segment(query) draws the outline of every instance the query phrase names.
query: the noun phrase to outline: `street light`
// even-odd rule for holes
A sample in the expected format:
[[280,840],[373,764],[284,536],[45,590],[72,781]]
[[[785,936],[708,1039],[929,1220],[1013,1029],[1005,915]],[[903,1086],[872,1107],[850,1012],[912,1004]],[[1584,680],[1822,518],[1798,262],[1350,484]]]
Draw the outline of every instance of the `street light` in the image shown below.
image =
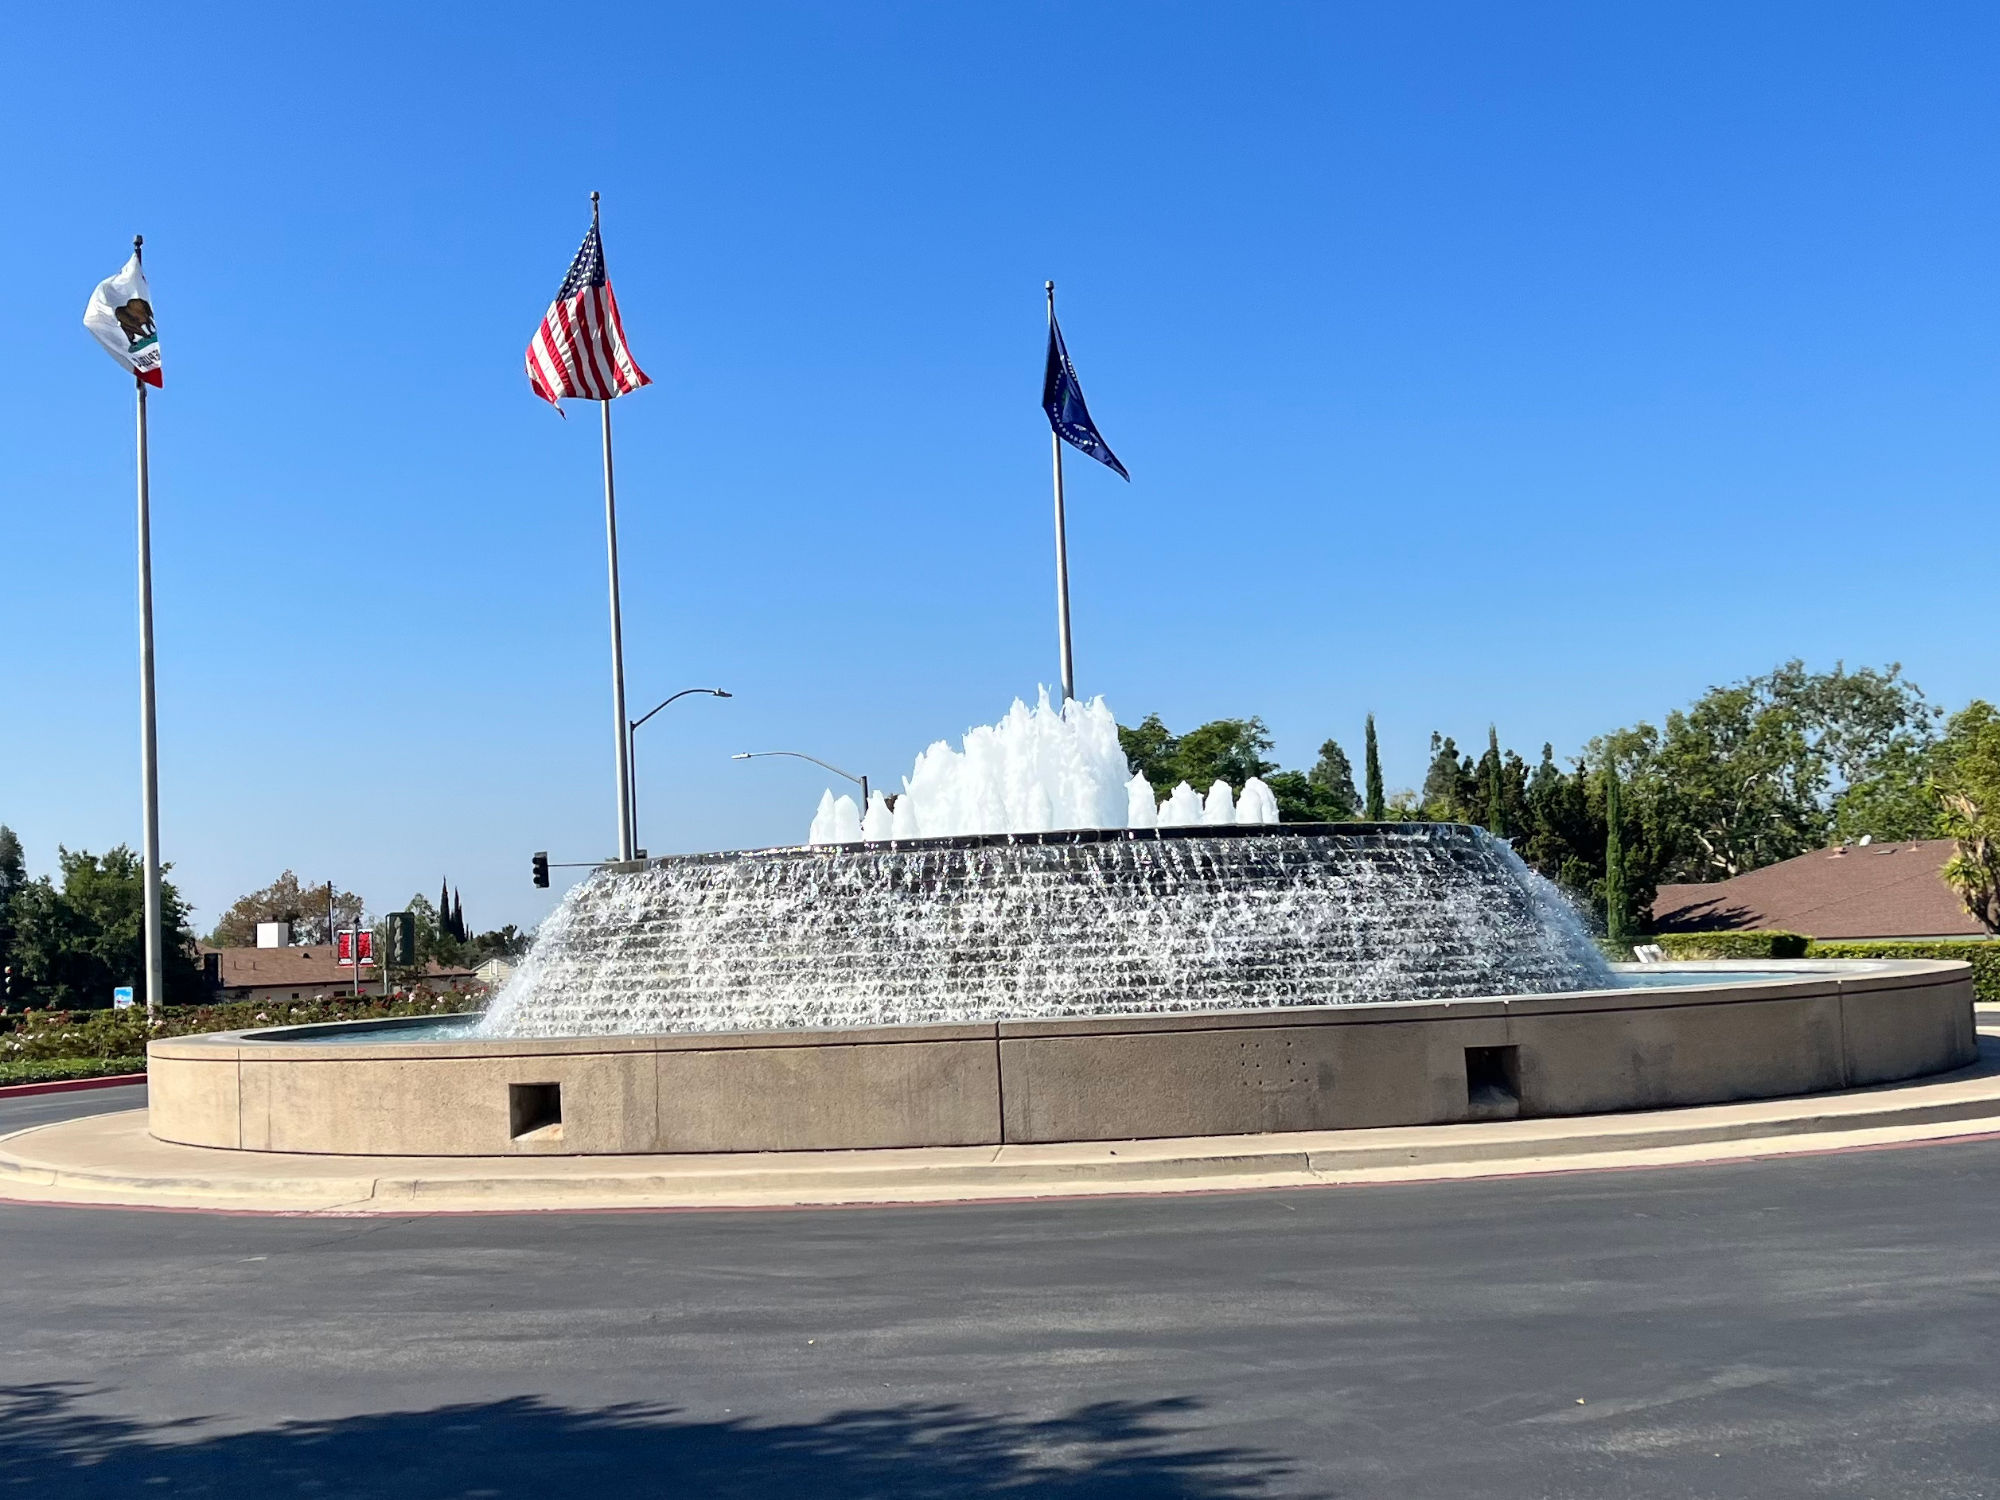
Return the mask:
[[636,730],[670,703],[690,694],[704,694],[727,699],[734,695],[723,689],[695,687],[682,690],[671,695],[645,714],[628,724],[628,762],[631,778],[632,843],[636,852],[638,845],[637,811]]
[[816,757],[801,752],[783,750],[777,751],[735,753],[731,759],[740,760],[779,756],[806,760],[858,785],[862,794],[862,806],[865,814],[869,797],[869,784],[866,775],[855,775]]

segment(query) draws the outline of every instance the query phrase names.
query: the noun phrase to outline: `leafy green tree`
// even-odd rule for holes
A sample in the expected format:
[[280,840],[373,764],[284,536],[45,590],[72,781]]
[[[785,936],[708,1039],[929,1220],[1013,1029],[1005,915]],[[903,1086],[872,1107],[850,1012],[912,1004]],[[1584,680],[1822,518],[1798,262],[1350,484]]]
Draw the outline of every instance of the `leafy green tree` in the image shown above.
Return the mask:
[[1941,872],[1946,882],[1959,895],[1967,911],[1991,932],[2000,932],[2000,713],[1985,700],[1975,700],[1950,720],[1935,790],[1941,809],[1942,830],[1957,842],[1953,855]]
[[[122,844],[101,857],[59,848],[60,889],[47,877],[21,885],[11,903],[15,929],[14,960],[25,996],[37,1006],[62,1009],[93,1009],[109,1007],[114,986],[129,985],[142,992],[145,984],[144,901],[143,865],[138,855]],[[205,996],[188,919],[189,909],[171,882],[162,881],[161,901],[167,1004],[198,1004]]]
[[1474,763],[1470,757],[1461,757],[1454,740],[1435,731],[1431,738],[1431,759],[1421,793],[1421,805],[1425,816],[1436,821],[1475,822],[1480,801]]
[[1279,770],[1264,778],[1274,795],[1281,821],[1288,823],[1302,823],[1338,821],[1338,815],[1331,809],[1324,789],[1312,783],[1306,773],[1294,770]]
[[1869,776],[1844,788],[1833,802],[1831,838],[1853,842],[1865,836],[1876,841],[1924,840],[1942,836],[1942,812],[1934,783],[1945,767],[1946,743],[1941,741],[1933,745],[1894,744],[1886,749]]
[[1143,774],[1156,791],[1165,792],[1175,783],[1167,779],[1175,758],[1178,742],[1156,714],[1149,714],[1137,727],[1118,726],[1121,747],[1134,774]]
[[1607,763],[1603,775],[1607,837],[1606,841],[1604,895],[1607,935],[1615,941],[1628,937],[1631,928],[1630,909],[1626,884],[1620,781],[1615,763]]
[[294,872],[288,869],[267,886],[238,898],[219,918],[207,941],[214,947],[254,947],[259,922],[292,922],[294,943],[331,943],[335,932],[361,920],[365,908],[361,897],[350,891],[333,890],[330,922],[328,887],[324,884],[302,885]]
[[1606,839],[1603,819],[1593,810],[1588,780],[1580,764],[1571,775],[1556,766],[1551,745],[1544,743],[1540,762],[1525,786],[1524,835],[1519,846],[1523,859],[1540,873],[1581,897],[1591,897],[1602,888]]
[[1202,793],[1220,779],[1237,792],[1250,777],[1267,777],[1278,770],[1277,764],[1262,757],[1272,743],[1261,718],[1213,720],[1177,737],[1167,730],[1157,715],[1150,715],[1134,729],[1119,727],[1121,745],[1134,772],[1142,772],[1162,795],[1184,779]]
[[1497,735],[1497,726],[1489,725],[1489,746],[1479,769],[1480,779],[1487,789],[1487,831],[1497,838],[1504,839],[1508,837],[1508,823],[1503,802],[1503,772],[1502,757]]
[[1351,763],[1337,740],[1330,738],[1322,743],[1317,761],[1307,775],[1308,781],[1323,793],[1329,822],[1351,820],[1361,811],[1362,803],[1355,788]]
[[1374,718],[1371,712],[1366,718],[1365,737],[1365,790],[1364,816],[1370,821],[1384,821],[1386,810],[1382,773]]
[[1277,763],[1262,758],[1273,744],[1260,717],[1245,719],[1225,719],[1210,721],[1180,737],[1176,749],[1176,780],[1186,780],[1198,790],[1206,791],[1215,781],[1223,781],[1237,791],[1252,777],[1265,777],[1279,769]]
[[1835,798],[1848,787],[1870,782],[1902,757],[1927,751],[1937,715],[1914,685],[1901,678],[1900,667],[1812,674],[1794,660],[1765,675],[1711,690],[1688,709],[1669,713],[1662,730],[1645,723],[1592,742],[1587,754],[1598,763],[1615,754],[1642,784],[1662,835],[1670,840],[1668,874],[1685,879],[1724,879],[1823,846],[1835,826]]
[[467,939],[467,955],[470,966],[475,966],[489,957],[518,957],[525,954],[531,942],[531,935],[520,931],[514,924],[507,924],[500,928],[473,935]]

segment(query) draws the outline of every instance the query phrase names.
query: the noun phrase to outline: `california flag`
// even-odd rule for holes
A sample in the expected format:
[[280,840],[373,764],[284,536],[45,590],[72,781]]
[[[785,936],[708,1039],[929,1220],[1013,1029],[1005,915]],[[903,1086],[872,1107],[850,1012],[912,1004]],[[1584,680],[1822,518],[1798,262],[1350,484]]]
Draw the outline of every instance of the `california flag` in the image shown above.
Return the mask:
[[99,284],[90,298],[84,317],[85,326],[123,368],[157,388],[162,387],[161,358],[148,285],[136,253],[117,274]]

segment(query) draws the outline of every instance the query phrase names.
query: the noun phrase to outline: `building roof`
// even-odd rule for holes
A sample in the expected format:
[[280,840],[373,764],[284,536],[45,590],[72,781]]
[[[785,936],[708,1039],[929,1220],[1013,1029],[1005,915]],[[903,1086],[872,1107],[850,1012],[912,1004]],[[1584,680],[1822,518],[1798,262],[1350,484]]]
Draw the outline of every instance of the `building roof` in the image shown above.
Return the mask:
[[1774,929],[1798,932],[1818,939],[1988,936],[1938,874],[1954,849],[1951,839],[1850,846],[1817,851],[1719,882],[1660,886],[1653,907],[1654,932]]
[[[202,951],[219,954],[219,984],[228,989],[293,985],[324,988],[353,987],[354,969],[337,964],[337,948],[329,944],[269,948],[243,947],[208,948],[205,944]],[[433,960],[425,966],[423,979],[471,978],[473,970],[444,967]],[[380,968],[372,965],[362,969],[363,988],[380,983]]]

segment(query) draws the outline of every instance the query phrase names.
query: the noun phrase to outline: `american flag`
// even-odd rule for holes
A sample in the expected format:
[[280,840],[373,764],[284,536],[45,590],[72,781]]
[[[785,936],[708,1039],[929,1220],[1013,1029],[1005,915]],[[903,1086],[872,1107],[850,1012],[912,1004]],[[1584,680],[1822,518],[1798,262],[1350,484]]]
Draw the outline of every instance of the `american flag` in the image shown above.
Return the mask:
[[566,396],[592,400],[609,400],[652,382],[636,365],[627,347],[613,290],[607,276],[597,223],[595,218],[556,297],[527,348],[526,367],[534,392],[560,409],[560,399]]

